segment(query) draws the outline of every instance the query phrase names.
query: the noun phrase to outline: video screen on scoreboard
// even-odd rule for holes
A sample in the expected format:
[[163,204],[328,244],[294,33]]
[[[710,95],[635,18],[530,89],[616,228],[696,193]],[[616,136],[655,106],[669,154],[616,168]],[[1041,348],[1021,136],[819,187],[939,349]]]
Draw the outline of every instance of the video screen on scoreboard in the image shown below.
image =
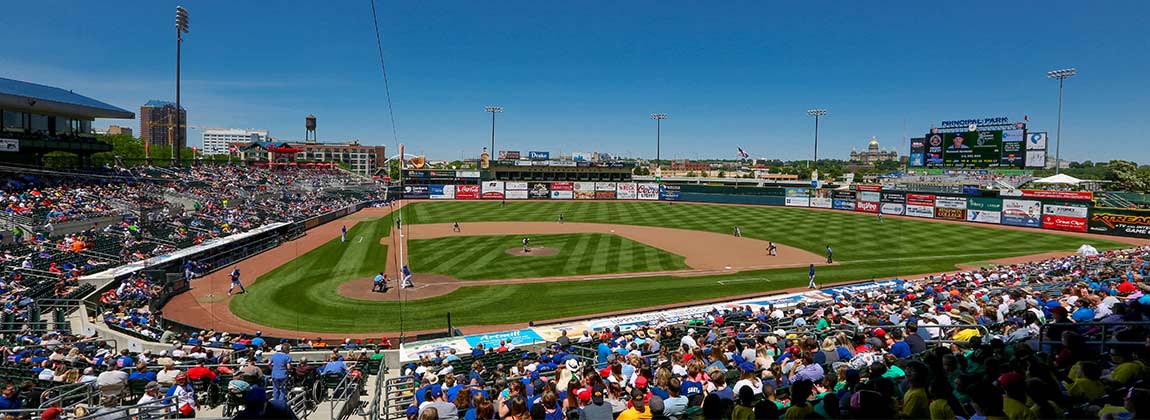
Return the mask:
[[985,130],[948,133],[932,133],[926,135],[925,154],[924,158],[926,166],[983,168],[990,167],[1022,167],[1024,163],[1023,140],[1023,130]]

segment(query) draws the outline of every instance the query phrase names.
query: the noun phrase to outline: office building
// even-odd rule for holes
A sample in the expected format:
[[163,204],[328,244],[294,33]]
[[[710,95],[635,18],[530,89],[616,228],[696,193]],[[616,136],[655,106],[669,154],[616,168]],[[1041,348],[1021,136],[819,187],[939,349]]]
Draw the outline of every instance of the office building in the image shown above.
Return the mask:
[[202,153],[206,155],[220,155],[229,153],[229,145],[233,143],[244,143],[263,142],[267,140],[268,134],[268,130],[235,129],[221,128],[207,129],[203,131],[201,137],[202,143]]
[[[140,108],[139,116],[141,139],[147,144],[154,146],[163,146],[175,143],[178,150],[187,147],[186,138],[187,130],[186,109],[181,109],[178,118],[176,114],[176,108],[174,103],[160,100],[150,100]],[[179,120],[180,131],[176,133],[177,117]]]

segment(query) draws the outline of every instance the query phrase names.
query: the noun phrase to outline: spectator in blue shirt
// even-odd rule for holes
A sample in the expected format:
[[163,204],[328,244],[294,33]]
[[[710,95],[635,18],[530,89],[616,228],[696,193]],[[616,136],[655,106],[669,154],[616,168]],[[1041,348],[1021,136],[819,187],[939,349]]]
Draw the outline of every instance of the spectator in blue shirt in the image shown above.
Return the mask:
[[909,344],[903,340],[903,332],[899,329],[896,328],[889,332],[891,336],[896,342],[892,344],[889,350],[890,354],[902,359],[909,357],[912,353]]
[[1072,318],[1074,321],[1079,323],[1084,322],[1090,322],[1094,321],[1095,313],[1092,307],[1092,302],[1090,302],[1085,298],[1079,298],[1076,303],[1079,307],[1073,314]]
[[149,370],[147,363],[141,362],[136,365],[136,369],[129,375],[128,380],[138,379],[142,379],[148,381],[157,381],[157,374],[154,372]]
[[271,376],[273,384],[273,400],[282,400],[286,398],[288,374],[292,360],[290,356],[290,346],[285,343],[279,345],[279,350],[270,358],[269,363],[271,367]]
[[323,369],[321,370],[321,374],[345,374],[348,372],[348,368],[346,364],[340,357],[336,355],[332,355],[329,361],[325,365]]
[[14,384],[10,382],[5,382],[2,388],[0,388],[0,410],[13,410],[20,409],[22,404],[16,394],[16,388]]
[[608,361],[608,357],[611,353],[611,348],[607,343],[607,339],[602,339],[599,344],[597,348],[597,366],[601,369],[606,367]]

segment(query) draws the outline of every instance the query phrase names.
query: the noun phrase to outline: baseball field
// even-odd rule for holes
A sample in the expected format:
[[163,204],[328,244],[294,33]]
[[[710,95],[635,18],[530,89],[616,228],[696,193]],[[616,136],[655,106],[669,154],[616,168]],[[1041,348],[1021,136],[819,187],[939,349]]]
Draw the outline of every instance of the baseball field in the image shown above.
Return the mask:
[[[301,332],[367,334],[405,331],[443,329],[449,312],[455,326],[504,325],[688,302],[806,286],[808,264],[816,263],[819,284],[894,277],[955,270],[957,264],[976,264],[995,259],[1072,251],[1085,242],[1103,250],[1130,246],[1123,243],[1081,235],[888,217],[880,223],[873,215],[793,208],[649,202],[473,202],[417,202],[370,218],[362,212],[345,219],[349,228],[347,242],[340,242],[338,221],[308,233],[315,246],[292,257],[288,244],[281,265],[263,274],[227,304],[231,312],[245,323]],[[384,270],[394,278],[398,241],[405,240],[404,252],[418,288],[399,291],[394,280],[388,293],[371,293],[371,277]],[[767,240],[779,245],[779,257],[766,256]],[[530,237],[533,255],[521,254],[523,237]],[[834,264],[825,264],[825,246],[833,247]],[[396,227],[395,218],[402,218],[402,238]],[[735,226],[741,230],[742,238],[732,236]],[[452,223],[460,223],[460,233],[452,230]]]

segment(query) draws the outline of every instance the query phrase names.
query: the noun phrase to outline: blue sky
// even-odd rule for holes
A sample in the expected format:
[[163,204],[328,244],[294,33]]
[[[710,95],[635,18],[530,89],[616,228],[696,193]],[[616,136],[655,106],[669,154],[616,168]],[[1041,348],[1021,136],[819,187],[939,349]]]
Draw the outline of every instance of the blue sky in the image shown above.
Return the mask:
[[[1075,66],[1080,74],[1067,82],[1063,124],[1063,158],[1077,160],[1126,158],[1149,164],[1150,53],[1149,1],[786,2],[589,1],[579,2],[519,1],[377,1],[400,139],[412,151],[440,160],[476,155],[489,141],[490,120],[484,105],[501,105],[496,138],[499,150],[604,151],[653,158],[655,127],[648,114],[664,111],[663,158],[734,158],[737,145],[759,158],[809,159],[814,124],[804,111],[815,106],[828,109],[820,130],[820,157],[844,159],[852,147],[864,148],[871,135],[904,153],[903,134],[920,135],[942,120],[992,116],[1030,117],[1032,131],[1055,131],[1058,83],[1043,77],[1048,70]],[[365,143],[395,145],[386,107],[368,0],[306,1],[187,0],[192,29],[184,44],[183,99],[191,125],[266,129],[281,139],[302,139],[304,115],[318,115],[320,141],[359,139]],[[43,0],[6,3],[0,21],[4,50],[0,57],[0,76],[64,87],[134,111],[148,99],[174,99],[174,2],[154,0],[92,2]],[[137,121],[98,121],[96,126],[118,123],[138,127]]]

